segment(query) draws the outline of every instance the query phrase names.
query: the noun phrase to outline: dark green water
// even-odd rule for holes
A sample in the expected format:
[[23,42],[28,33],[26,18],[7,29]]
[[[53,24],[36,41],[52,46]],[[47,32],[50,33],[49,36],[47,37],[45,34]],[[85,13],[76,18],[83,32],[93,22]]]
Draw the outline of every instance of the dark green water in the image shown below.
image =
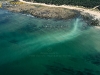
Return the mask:
[[0,9],[0,75],[100,75],[100,29],[94,28],[96,27],[91,27],[87,26],[86,22],[80,18],[76,18],[68,20],[55,20],[51,19],[45,20],[47,19],[41,19],[33,17],[29,15],[28,16],[26,15],[15,13],[13,13]]

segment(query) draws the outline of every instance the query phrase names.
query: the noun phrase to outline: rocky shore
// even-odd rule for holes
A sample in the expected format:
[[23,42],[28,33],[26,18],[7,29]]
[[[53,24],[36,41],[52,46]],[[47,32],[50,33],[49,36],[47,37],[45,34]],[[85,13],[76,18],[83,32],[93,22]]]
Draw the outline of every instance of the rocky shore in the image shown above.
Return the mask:
[[57,7],[59,8],[53,7],[44,6],[40,5],[29,4],[23,3],[25,4],[15,5],[6,6],[2,7],[10,11],[23,13],[26,14],[30,14],[36,17],[43,18],[47,18],[60,19],[69,19],[75,17],[77,13],[75,11],[65,8]]
[[80,13],[82,18],[85,20],[88,25],[93,26],[100,26],[100,20],[99,22],[100,19],[96,18],[88,13]]

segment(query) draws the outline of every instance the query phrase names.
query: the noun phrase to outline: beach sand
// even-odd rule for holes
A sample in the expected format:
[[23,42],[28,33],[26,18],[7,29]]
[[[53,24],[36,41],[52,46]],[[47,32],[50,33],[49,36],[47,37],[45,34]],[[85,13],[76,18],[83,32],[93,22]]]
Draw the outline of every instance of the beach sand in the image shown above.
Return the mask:
[[99,23],[98,26],[96,26],[95,27],[100,29],[100,27],[97,27],[99,26],[100,26],[100,11],[98,9],[98,11],[93,8],[89,9],[90,8],[86,8],[81,6],[82,7],[78,6],[64,5],[58,6],[54,5],[50,5],[43,3],[37,3],[27,2],[22,0],[18,0],[24,3],[30,4],[39,5],[51,7],[56,7],[67,8],[68,9],[80,11],[82,15],[88,16],[88,14],[93,17],[94,20],[99,20]]

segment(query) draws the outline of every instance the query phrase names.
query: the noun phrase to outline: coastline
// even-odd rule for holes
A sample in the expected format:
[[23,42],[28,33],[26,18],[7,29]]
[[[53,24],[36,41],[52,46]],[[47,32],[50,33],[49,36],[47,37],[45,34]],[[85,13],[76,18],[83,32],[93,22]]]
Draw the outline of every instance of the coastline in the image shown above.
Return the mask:
[[[30,5],[38,7],[45,7],[38,10],[39,9],[35,8],[37,10],[33,10],[37,12],[34,12],[30,11],[33,13],[27,12],[25,9],[24,12],[27,13],[28,13],[34,16],[42,18],[49,18],[62,19],[66,19],[70,18],[75,17],[76,14],[73,10],[80,12],[80,14],[87,17],[87,16],[90,17],[90,16],[93,17],[88,19],[93,19],[90,21],[95,20],[96,20],[100,21],[100,11],[98,11],[93,8],[91,8],[91,9],[80,6],[76,6],[66,5],[61,5],[59,6],[55,5],[51,5],[43,3],[36,3],[28,2],[21,0],[18,1],[25,3],[26,5]],[[63,9],[67,9],[68,10],[68,14],[67,11],[62,10],[60,10]],[[55,12],[56,10],[54,9],[58,8],[57,11],[59,8],[59,11]],[[11,10],[16,8],[12,8],[10,9],[7,9],[12,11],[13,11],[13,10]],[[16,11],[18,9],[14,10],[15,12],[19,12],[21,11]],[[48,13],[46,12],[50,12],[49,16],[48,14],[44,14],[46,13]],[[71,15],[70,16],[66,16],[65,18],[65,14],[67,15]],[[99,21],[98,26],[100,26],[100,22]],[[58,13],[54,15],[51,15],[55,13]],[[65,12],[60,12],[60,11],[64,11]],[[20,9],[23,10],[23,9],[24,8]],[[39,11],[41,10],[42,10],[44,11]],[[43,9],[45,8],[46,8],[47,9]],[[53,10],[51,9],[54,8]],[[49,11],[47,10],[50,9]],[[27,7],[26,9],[28,9]]]
[[58,5],[50,5],[43,3],[36,3],[28,2],[21,0],[18,1],[29,4],[41,5],[51,7],[56,7],[67,8],[68,9],[75,10],[79,11],[83,13],[88,13],[92,15],[90,16],[95,16],[95,18],[100,19],[100,11],[96,11],[93,7],[93,9],[88,9],[84,7],[80,6],[82,7],[78,6],[76,6],[66,5],[56,6]]
[[54,7],[52,7],[40,5],[34,4],[36,5],[32,4],[25,3],[21,4],[17,5],[19,4],[13,4],[8,6],[4,6],[3,8],[13,12],[17,12],[25,14],[29,14],[36,17],[50,19],[59,19],[60,20],[65,19],[69,19],[77,16],[77,12],[76,12],[73,10],[68,9],[59,7],[58,8]]
[[[98,20],[98,25],[97,26],[95,26],[96,28],[100,29],[100,27],[97,27],[100,26],[100,11],[99,10],[96,10],[94,8],[89,9],[89,8],[86,8],[81,6],[61,5],[60,6],[57,6],[57,5],[49,5],[44,3],[32,3],[32,2],[26,2],[27,1],[19,0],[20,2],[27,3],[27,4],[42,5],[42,6],[48,6],[48,7],[57,7],[58,8],[58,7],[61,7],[62,8],[70,9],[70,10],[76,10],[76,11],[79,11],[81,15],[82,15],[86,17],[88,16],[89,19],[91,19],[91,21],[94,20],[94,22]],[[90,17],[90,16],[92,16]],[[91,18],[91,17],[93,17]]]

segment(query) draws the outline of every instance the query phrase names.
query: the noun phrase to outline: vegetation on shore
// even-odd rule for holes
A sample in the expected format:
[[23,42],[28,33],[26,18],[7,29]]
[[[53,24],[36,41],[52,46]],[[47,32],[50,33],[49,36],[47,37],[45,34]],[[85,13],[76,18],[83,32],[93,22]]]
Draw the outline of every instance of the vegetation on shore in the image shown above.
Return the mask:
[[69,5],[74,5],[77,6],[75,5],[81,6],[93,8],[94,7],[100,5],[100,0],[23,0],[26,1],[31,1],[36,2],[49,4],[62,5],[64,4]]
[[[25,13],[26,14],[30,14],[36,17],[44,18],[48,18],[61,19],[67,19],[75,17],[77,14],[77,13],[73,11],[66,8],[57,7],[59,8],[53,7],[44,6],[40,5],[28,4],[24,3],[26,4],[22,3],[20,3],[20,2],[16,0],[17,1],[12,1],[9,3],[16,6],[11,7],[13,6],[8,7],[10,6],[8,6],[5,8],[11,11]],[[91,15],[84,15],[83,13],[83,17],[86,21],[87,18],[89,21],[88,20],[89,24],[89,25],[93,25],[94,27],[94,25],[97,26],[99,25],[99,23],[97,19],[95,20],[94,21],[93,16],[91,19]],[[17,5],[20,4],[22,5]]]

